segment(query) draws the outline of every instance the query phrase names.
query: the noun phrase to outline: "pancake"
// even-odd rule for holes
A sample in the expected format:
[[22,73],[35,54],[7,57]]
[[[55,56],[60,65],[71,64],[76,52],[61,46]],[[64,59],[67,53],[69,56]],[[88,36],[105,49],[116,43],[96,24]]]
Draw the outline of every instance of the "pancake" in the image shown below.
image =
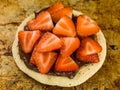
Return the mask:
[[[18,35],[18,33],[20,30],[24,30],[24,27],[28,21],[33,20],[31,19],[35,18],[35,14],[32,14],[23,21],[18,28],[15,38],[12,48],[12,50],[13,56],[18,67],[18,68],[30,77],[41,83],[49,85],[64,87],[69,87],[76,86],[81,84],[87,80],[95,74],[102,66],[105,60],[106,54],[106,41],[104,36],[101,30],[96,34],[96,38],[98,42],[102,47],[102,53],[101,51],[98,55],[100,60],[98,63],[92,63],[85,65],[82,66],[76,74],[73,79],[67,78],[69,77],[61,76],[56,76],[58,75],[54,76],[55,75],[42,74],[38,72],[36,72],[28,68],[25,64],[23,60],[21,60],[19,53]],[[78,11],[74,10],[73,11],[73,15],[76,16],[82,15],[82,13]]]

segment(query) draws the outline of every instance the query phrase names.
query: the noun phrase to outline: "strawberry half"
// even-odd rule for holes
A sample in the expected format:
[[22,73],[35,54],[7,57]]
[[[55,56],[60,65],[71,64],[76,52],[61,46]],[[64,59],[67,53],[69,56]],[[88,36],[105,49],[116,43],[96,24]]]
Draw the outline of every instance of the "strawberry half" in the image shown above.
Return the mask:
[[30,63],[34,65],[36,65],[35,61],[33,57],[33,55],[36,55],[34,53],[36,52],[33,52],[31,58],[30,59]]
[[26,53],[31,53],[33,49],[34,45],[40,37],[41,36],[41,32],[38,30],[34,31],[20,31],[18,32],[18,36],[19,42],[21,47],[25,54]]
[[41,38],[36,48],[37,51],[40,52],[47,52],[51,51],[56,50],[62,47],[63,43],[57,36],[49,32],[46,32]]
[[67,16],[63,16],[57,23],[53,30],[53,33],[58,35],[67,36],[76,36],[76,32],[74,24],[71,18]]
[[51,14],[65,7],[64,6],[61,2],[57,2],[55,3],[46,10]]
[[35,62],[36,61],[32,58],[35,56],[32,55],[35,55],[36,51],[36,47],[38,43],[37,41],[34,46],[34,48],[30,59],[30,63],[36,65]]
[[96,34],[99,30],[100,29],[96,22],[91,19],[88,17],[84,15],[79,15],[81,16],[78,16],[77,20],[77,24],[76,28],[77,26],[77,31],[78,35],[83,36],[88,36],[94,34]]
[[63,57],[59,56],[56,62],[55,66],[55,70],[61,72],[67,72],[74,71],[78,70],[79,67],[77,63],[70,57]]
[[71,55],[75,50],[79,48],[80,44],[80,42],[79,38],[75,37],[65,37],[61,39],[63,42],[64,43],[60,50],[60,54],[64,57],[67,57]]
[[59,19],[66,15],[67,16],[71,18],[72,18],[72,8],[68,7],[60,9],[53,13],[51,15],[54,22],[57,23],[57,21],[61,20]]
[[77,52],[76,57],[77,59],[84,62],[91,63],[95,63],[99,62],[99,59],[98,54],[94,54],[83,56],[82,56],[78,53]]
[[79,55],[84,56],[98,53],[102,51],[102,48],[100,44],[95,40],[90,37],[89,37],[82,39],[81,44],[81,45],[77,51],[78,54],[79,52]]
[[43,53],[35,52],[33,56],[32,54],[33,57],[32,57],[35,61],[35,63],[39,71],[43,74],[48,73],[51,68],[56,60],[57,56],[57,53],[53,52],[49,52]]
[[27,24],[30,30],[48,30],[48,31],[52,30],[54,26],[52,20],[50,13],[46,11],[43,11],[40,13],[39,14],[36,18],[37,19],[33,19],[33,20],[28,22]]

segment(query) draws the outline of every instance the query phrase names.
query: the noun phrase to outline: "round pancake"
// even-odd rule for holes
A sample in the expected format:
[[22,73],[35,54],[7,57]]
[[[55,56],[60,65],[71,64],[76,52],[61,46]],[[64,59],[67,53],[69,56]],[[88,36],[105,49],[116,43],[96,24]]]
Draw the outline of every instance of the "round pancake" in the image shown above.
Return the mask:
[[[19,53],[18,37],[18,33],[19,31],[24,29],[24,27],[28,21],[29,21],[35,17],[35,15],[33,14],[31,15],[22,22],[18,28],[15,38],[15,40],[13,44],[12,49],[13,56],[17,65],[22,72],[23,70],[23,72],[37,81],[44,84],[56,86],[65,87],[69,87],[76,86],[81,84],[87,80],[91,77],[100,69],[104,62],[106,55],[106,41],[104,36],[101,30],[96,34],[96,37],[98,42],[102,47],[102,52],[101,52],[97,55],[99,55],[100,62],[96,63],[93,63],[82,66],[76,74],[73,79],[67,78],[69,77],[61,76],[56,76],[44,74],[39,73],[32,70],[28,68],[25,64],[23,60],[21,60]],[[73,10],[73,14],[76,16],[81,15],[82,13],[75,10]]]

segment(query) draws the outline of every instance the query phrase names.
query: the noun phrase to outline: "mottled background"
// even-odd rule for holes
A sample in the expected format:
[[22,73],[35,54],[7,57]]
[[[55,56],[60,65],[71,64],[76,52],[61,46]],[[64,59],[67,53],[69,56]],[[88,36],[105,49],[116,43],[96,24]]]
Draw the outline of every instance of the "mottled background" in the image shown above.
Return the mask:
[[[120,0],[0,0],[0,90],[120,90]],[[20,71],[16,65],[12,56],[11,49],[14,38],[17,28],[24,19],[29,15],[35,11],[38,11],[53,4],[53,3],[57,1],[61,1],[65,6],[70,6],[79,11],[81,11],[92,18],[93,19],[97,21],[103,32],[106,38],[107,42],[107,56],[104,64],[100,70],[92,77],[89,80],[82,84],[78,86],[69,88],[65,88],[49,86],[41,84],[32,79],[26,75],[21,71]]]

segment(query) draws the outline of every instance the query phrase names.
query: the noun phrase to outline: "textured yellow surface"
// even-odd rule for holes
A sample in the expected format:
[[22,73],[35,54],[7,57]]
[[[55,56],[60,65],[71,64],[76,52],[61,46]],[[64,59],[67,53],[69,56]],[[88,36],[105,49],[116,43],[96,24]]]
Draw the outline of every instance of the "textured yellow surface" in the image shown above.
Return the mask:
[[[0,90],[120,90],[120,13],[120,0],[0,0]],[[11,49],[14,38],[17,28],[22,21],[23,20],[29,15],[35,11],[38,11],[53,4],[53,3],[57,1],[61,1],[66,6],[70,6],[79,11],[81,11],[93,19],[97,21],[103,32],[106,38],[107,44],[107,56],[104,64],[100,70],[92,77],[87,81],[84,83],[80,85],[75,87],[67,88],[56,87],[44,85],[40,83],[37,82],[26,75],[21,71],[20,71],[16,65],[12,56]]]

